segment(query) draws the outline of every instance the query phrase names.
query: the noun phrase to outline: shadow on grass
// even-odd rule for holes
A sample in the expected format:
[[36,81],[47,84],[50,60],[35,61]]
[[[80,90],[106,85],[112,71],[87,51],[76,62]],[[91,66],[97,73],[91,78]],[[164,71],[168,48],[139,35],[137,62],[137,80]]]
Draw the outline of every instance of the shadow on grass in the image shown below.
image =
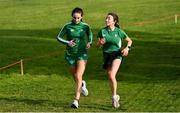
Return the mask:
[[37,30],[39,29],[35,30],[30,30],[32,29],[26,30],[12,30],[10,29],[0,30],[0,36],[24,36],[37,37],[50,38],[54,37],[52,38],[55,38],[59,31],[59,29],[57,28],[51,28],[53,29],[49,29]]
[[[2,101],[6,106],[6,103],[15,103],[12,105],[16,106],[18,104],[27,104],[29,106],[40,106],[41,109],[39,109],[39,111],[42,110],[45,111],[41,108],[47,108],[47,110],[49,109],[50,111],[52,107],[57,109],[61,109],[61,110],[63,109],[70,108],[69,105],[71,105],[67,102],[63,101],[54,101],[46,100],[42,100],[36,99],[38,100],[33,99],[29,99],[17,98],[2,98],[1,96],[0,100],[0,104]],[[15,109],[16,111],[19,109]],[[32,111],[35,109],[31,109]]]
[[1,96],[0,101],[14,102],[27,103],[25,104],[32,105],[38,105],[36,104],[40,105],[44,103],[50,102],[47,100],[34,100],[30,99],[16,98],[4,98],[6,97],[2,98]]
[[[120,108],[118,109],[112,109],[114,108],[110,105],[102,105],[93,103],[89,104],[84,104],[80,105],[80,108],[78,109],[74,109],[70,107],[70,103],[63,101],[58,101],[42,100],[27,99],[13,98],[2,98],[1,96],[0,100],[0,104],[2,101],[4,104],[3,108],[4,107],[6,106],[6,103],[13,103],[13,107],[14,106],[21,104],[27,104],[28,106],[32,106],[31,112],[34,111],[47,111],[45,110],[54,111],[62,111],[60,112],[65,111],[67,112],[72,111],[95,111],[93,112],[102,111],[120,111],[124,110]],[[21,108],[16,107],[15,111],[21,111]],[[40,109],[33,109],[33,105],[35,107],[40,106],[40,108],[38,107]],[[26,110],[30,109],[28,108],[30,107],[26,108]],[[42,109],[45,108],[47,109]],[[24,105],[23,107],[25,107]]]
[[87,104],[84,104],[80,106],[84,109],[90,109],[88,110],[96,112],[99,111],[112,111],[113,109],[111,108],[114,108],[110,105],[102,105],[93,103],[91,105]]
[[[179,53],[180,47],[180,43],[176,42],[180,40],[176,37],[172,37],[171,38],[172,34],[154,34],[145,32],[133,31],[126,31],[132,39],[134,38],[133,46],[128,57],[124,59],[121,65],[120,71],[117,77],[120,80],[146,80],[157,79],[161,80],[166,79],[176,79],[180,77],[180,51]],[[39,59],[39,61],[34,61],[30,66],[25,72],[32,75],[39,74],[47,75],[54,74],[58,74],[66,76],[69,72],[69,67],[64,60],[64,56],[56,56],[56,57],[45,59]],[[85,79],[93,79],[108,80],[104,70],[102,68],[102,51],[96,49],[94,45],[89,51],[90,57],[88,63]],[[51,38],[55,39],[60,29],[58,28],[51,28],[53,29],[37,30],[0,30],[0,37],[9,36],[27,36],[32,37]],[[96,35],[99,29],[92,29],[94,35],[94,39],[93,46],[96,42]],[[58,41],[56,45],[53,43],[49,43],[52,47],[59,45]],[[33,51],[27,49],[30,44],[32,44],[27,42],[27,46],[26,51]],[[174,43],[168,43],[168,40],[173,40],[174,38]],[[44,49],[44,53],[51,51]],[[60,44],[61,47],[65,45]],[[42,42],[38,41],[37,44]],[[49,63],[43,63],[47,61]]]

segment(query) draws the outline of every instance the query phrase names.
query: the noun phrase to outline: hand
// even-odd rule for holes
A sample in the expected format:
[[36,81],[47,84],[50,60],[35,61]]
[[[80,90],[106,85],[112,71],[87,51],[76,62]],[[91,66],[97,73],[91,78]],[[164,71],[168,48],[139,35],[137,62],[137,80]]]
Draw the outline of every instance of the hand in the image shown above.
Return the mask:
[[97,46],[104,45],[106,42],[105,38],[99,38],[97,44]]
[[100,38],[99,41],[100,45],[104,45],[106,43],[106,39],[104,38]]
[[128,56],[129,48],[127,47],[125,48],[121,51],[122,56]]
[[89,49],[91,47],[91,43],[87,43],[86,48],[87,49]]
[[68,46],[73,47],[77,44],[73,41],[75,40],[70,40],[68,44]]

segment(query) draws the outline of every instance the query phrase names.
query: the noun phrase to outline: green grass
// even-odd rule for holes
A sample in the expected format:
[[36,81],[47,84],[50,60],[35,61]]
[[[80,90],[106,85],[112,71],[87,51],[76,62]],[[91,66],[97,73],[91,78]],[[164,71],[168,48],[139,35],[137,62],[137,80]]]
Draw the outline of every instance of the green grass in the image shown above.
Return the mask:
[[[180,18],[176,25],[173,18],[141,26],[135,26],[134,23],[155,20],[164,17],[172,16],[180,13],[179,7],[180,3],[178,0],[140,0],[136,1],[132,0],[77,0],[72,2],[72,0],[55,0],[51,1],[47,0],[15,0],[0,0],[0,67],[24,59],[33,59],[24,61],[24,76],[20,76],[20,66],[18,65],[6,70],[0,71],[0,112],[43,112],[47,111],[52,112],[79,112],[83,111],[92,112],[97,112],[101,111],[105,112],[180,112],[180,58]],[[56,41],[56,37],[60,29],[66,22],[70,21],[71,10],[76,6],[83,7],[85,14],[84,21],[91,25],[94,37],[93,46],[96,42],[96,36],[99,29],[104,26],[104,18],[108,12],[116,12],[120,17],[120,23],[129,36],[133,39],[133,47],[128,57],[124,59],[117,77],[118,83],[118,92],[121,96],[121,106],[118,110],[111,107],[111,97],[109,83],[107,76],[102,68],[102,54],[100,49],[96,49],[94,45],[89,52],[90,58],[87,67],[84,78],[87,82],[89,93],[88,97],[82,97],[80,101],[80,108],[76,110],[69,107],[74,95],[74,83],[69,71],[68,66],[64,60],[64,54],[65,46]]]

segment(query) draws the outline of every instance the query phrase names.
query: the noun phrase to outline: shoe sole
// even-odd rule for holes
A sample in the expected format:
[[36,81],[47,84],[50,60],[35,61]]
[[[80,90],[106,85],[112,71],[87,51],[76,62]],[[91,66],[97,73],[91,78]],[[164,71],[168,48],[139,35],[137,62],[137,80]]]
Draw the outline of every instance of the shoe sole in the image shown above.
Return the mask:
[[73,108],[77,109],[78,107],[73,104],[72,103],[71,108]]
[[81,91],[82,89],[82,93],[84,96],[88,96],[88,92],[87,88],[82,88]]

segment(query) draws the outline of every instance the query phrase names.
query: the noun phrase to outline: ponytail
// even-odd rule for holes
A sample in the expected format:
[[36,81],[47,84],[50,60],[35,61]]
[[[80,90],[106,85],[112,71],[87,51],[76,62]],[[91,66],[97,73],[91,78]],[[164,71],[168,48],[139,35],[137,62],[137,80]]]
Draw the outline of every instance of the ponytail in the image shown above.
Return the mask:
[[115,27],[120,28],[119,24],[117,23],[115,23]]

